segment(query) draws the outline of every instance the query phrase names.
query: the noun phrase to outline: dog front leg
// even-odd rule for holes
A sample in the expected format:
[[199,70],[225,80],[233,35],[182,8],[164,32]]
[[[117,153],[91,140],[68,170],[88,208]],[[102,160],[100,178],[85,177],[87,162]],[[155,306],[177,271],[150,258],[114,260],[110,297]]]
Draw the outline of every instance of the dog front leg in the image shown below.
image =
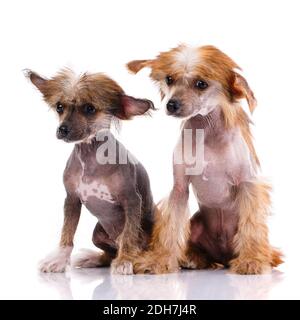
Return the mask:
[[137,258],[134,267],[135,273],[145,273],[158,274],[175,272],[179,270],[179,262],[185,260],[186,245],[189,237],[189,211],[188,207],[189,189],[190,178],[185,173],[185,165],[174,165],[174,185],[169,197],[163,200],[158,204],[155,219],[149,250]]
[[185,254],[186,246],[189,235],[189,212],[188,205],[189,191],[188,186],[189,184],[187,179],[179,180],[175,178],[175,183],[168,199],[165,200],[158,206],[162,216],[155,223],[153,235],[153,245],[154,251],[159,259],[158,263],[150,273],[169,273],[178,271],[179,267],[179,262],[185,260]]
[[125,214],[125,223],[123,231],[117,240],[118,250],[117,258],[113,260],[111,265],[112,269],[112,273],[119,274],[133,274],[133,262],[139,254],[140,250],[140,244],[141,224],[141,204],[142,202],[140,197],[135,191],[133,195],[129,195],[124,199],[123,206]]
[[44,259],[40,263],[39,269],[43,272],[64,272],[66,268],[70,261],[70,258],[73,247],[73,241],[74,237],[77,227],[79,221],[81,209],[81,204],[80,200],[76,197],[68,194],[65,200],[64,209],[64,220],[59,247],[58,249],[51,253]]

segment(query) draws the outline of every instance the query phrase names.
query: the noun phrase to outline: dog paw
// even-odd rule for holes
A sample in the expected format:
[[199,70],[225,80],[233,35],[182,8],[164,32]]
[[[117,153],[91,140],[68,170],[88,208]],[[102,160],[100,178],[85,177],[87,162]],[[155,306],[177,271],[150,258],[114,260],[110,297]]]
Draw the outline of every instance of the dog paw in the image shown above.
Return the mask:
[[133,266],[132,262],[124,260],[119,260],[117,259],[113,261],[111,265],[111,270],[112,274],[133,275]]
[[180,265],[181,267],[187,269],[198,269],[196,261],[191,260],[187,259],[182,261],[181,260]]
[[100,267],[109,266],[111,262],[111,258],[108,254],[97,251],[86,249],[82,249],[81,252],[73,257],[71,263],[72,267],[79,268],[93,268]]
[[60,248],[51,253],[39,263],[39,270],[46,273],[51,272],[56,272],[58,273],[65,272],[66,268],[68,265],[70,261],[70,256],[72,251],[72,247],[63,247],[65,248]]
[[70,264],[74,267],[79,268],[94,268],[100,266],[100,252],[97,252],[93,250],[86,249],[82,249],[80,253],[76,255],[72,258],[72,263]]
[[213,270],[220,270],[225,268],[226,267],[222,264],[218,263],[212,263],[206,268]]
[[180,261],[180,265],[182,268],[189,269],[204,269],[209,268],[210,264],[207,262],[205,258],[204,258],[199,254],[195,254],[191,255],[187,255],[182,259]]
[[197,270],[206,269],[217,270],[224,269],[224,265],[223,264],[215,263],[208,263],[198,259],[194,260],[186,259],[180,262],[180,266],[185,269],[199,269]]
[[135,273],[144,274],[159,274],[174,273],[179,271],[179,265],[176,261],[172,261],[164,260],[166,261],[148,262],[138,262],[134,264],[134,271]]
[[253,259],[246,259],[236,258],[230,262],[230,272],[237,273],[235,274],[247,275],[264,274],[272,272],[271,271],[271,265],[268,263]]

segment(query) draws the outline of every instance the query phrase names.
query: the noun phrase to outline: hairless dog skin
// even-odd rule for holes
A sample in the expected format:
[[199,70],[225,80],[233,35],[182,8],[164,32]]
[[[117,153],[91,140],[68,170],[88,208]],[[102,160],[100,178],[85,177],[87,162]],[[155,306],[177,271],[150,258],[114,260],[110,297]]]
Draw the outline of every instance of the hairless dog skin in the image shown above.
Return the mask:
[[[40,270],[44,272],[63,272],[70,261],[70,257],[73,247],[73,239],[79,220],[82,204],[98,219],[93,234],[93,243],[104,252],[87,251],[75,258],[74,265],[78,267],[89,267],[106,266],[111,264],[113,273],[124,274],[134,274],[134,259],[143,250],[147,248],[152,229],[154,212],[154,205],[148,176],[144,168],[109,131],[110,125],[114,118],[128,119],[133,116],[143,114],[153,107],[152,101],[139,99],[125,95],[123,91],[113,80],[102,74],[84,74],[78,77],[70,69],[64,69],[51,79],[46,79],[31,71],[27,70],[27,75],[31,81],[42,93],[45,101],[58,113],[60,123],[57,132],[57,137],[67,142],[76,142],[65,169],[64,174],[64,183],[67,195],[65,200],[64,213],[64,221],[59,248],[48,256],[41,262]],[[107,155],[112,152],[113,158],[108,160]]]

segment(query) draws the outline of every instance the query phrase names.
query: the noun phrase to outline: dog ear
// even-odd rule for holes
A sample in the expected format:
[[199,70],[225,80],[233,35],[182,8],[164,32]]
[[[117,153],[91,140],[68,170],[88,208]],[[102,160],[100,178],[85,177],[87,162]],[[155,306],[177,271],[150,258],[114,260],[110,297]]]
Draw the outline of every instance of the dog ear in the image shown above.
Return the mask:
[[238,99],[246,98],[251,114],[252,113],[256,107],[257,103],[256,99],[253,92],[249,86],[248,83],[244,77],[239,74],[235,72],[234,73],[234,77],[232,85],[232,93],[235,98]]
[[150,67],[151,65],[151,61],[153,60],[134,60],[130,62],[126,65],[128,69],[128,70],[136,74],[138,72],[143,68],[146,67]]
[[25,76],[37,87],[42,94],[45,94],[45,91],[48,80],[40,76],[40,75],[33,71],[28,69],[27,68],[24,72]]
[[139,99],[129,96],[125,95],[121,95],[121,103],[119,109],[113,114],[120,119],[124,120],[128,120],[132,118],[134,116],[146,114],[148,113],[149,115],[150,110],[155,110],[154,106],[152,101],[145,99]]

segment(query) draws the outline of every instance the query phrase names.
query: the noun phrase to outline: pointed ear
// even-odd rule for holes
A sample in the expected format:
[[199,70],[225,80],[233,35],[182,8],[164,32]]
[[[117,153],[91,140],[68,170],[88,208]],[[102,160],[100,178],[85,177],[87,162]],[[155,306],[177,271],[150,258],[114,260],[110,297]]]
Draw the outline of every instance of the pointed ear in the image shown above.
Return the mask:
[[48,80],[40,76],[40,75],[33,71],[29,69],[25,69],[24,71],[24,75],[39,89],[40,92],[44,94],[45,92],[46,85],[48,81]]
[[129,96],[125,95],[121,95],[121,103],[119,108],[115,113],[114,115],[120,119],[124,120],[128,120],[132,118],[134,116],[141,115],[149,113],[150,110],[155,110],[154,106],[152,102],[152,101],[145,99],[139,99]]
[[146,67],[150,67],[151,63],[152,60],[135,60],[130,62],[126,65],[128,69],[128,70],[136,74],[138,72],[143,68]]
[[247,98],[246,99],[251,113],[252,113],[256,107],[257,103],[256,99],[253,92],[249,86],[245,78],[243,77],[239,74],[235,72],[234,73],[234,77],[232,86],[232,90],[233,96],[237,99]]

